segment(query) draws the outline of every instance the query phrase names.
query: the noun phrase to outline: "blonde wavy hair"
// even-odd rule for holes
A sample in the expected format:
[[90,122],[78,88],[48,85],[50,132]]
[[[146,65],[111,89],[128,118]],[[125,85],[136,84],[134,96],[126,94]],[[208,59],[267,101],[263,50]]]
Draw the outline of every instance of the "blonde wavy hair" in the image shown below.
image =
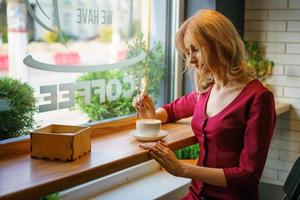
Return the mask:
[[186,46],[187,43],[191,44],[196,48],[200,50],[201,59],[201,63],[199,63],[199,68],[195,72],[195,87],[200,92],[205,92],[214,81],[213,76],[224,81],[222,82],[226,84],[230,81],[239,79],[248,76],[252,78],[256,77],[253,69],[249,67],[245,61],[245,57],[246,51],[243,43],[233,24],[225,16],[218,12],[213,10],[201,10],[183,23],[176,34],[176,47],[180,54],[185,58],[185,62],[187,67],[190,59],[188,50]]

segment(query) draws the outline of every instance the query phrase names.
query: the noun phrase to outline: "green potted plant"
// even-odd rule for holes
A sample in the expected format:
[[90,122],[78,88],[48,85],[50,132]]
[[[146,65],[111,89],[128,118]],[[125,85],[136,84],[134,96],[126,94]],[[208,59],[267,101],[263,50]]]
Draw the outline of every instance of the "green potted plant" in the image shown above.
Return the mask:
[[39,200],[59,200],[61,198],[59,192],[51,194],[50,194],[44,197],[39,198]]
[[195,144],[178,150],[175,152],[176,156],[178,159],[193,160],[198,158],[199,154],[199,144]]
[[259,43],[256,41],[252,42],[245,42],[245,47],[248,55],[247,60],[248,65],[254,69],[256,73],[256,78],[262,81],[264,81],[267,76],[272,73],[272,70],[274,66],[274,62],[267,59],[264,59],[261,54]]
[[[146,51],[147,55],[144,60],[136,64],[130,66],[125,69],[116,69],[108,71],[94,72],[84,74],[79,77],[77,81],[85,81],[92,80],[103,79],[107,82],[112,79],[117,79],[121,81],[125,76],[130,76],[134,78],[136,83],[137,83],[137,87],[140,87],[141,80],[144,76],[148,76],[148,93],[156,102],[159,97],[160,87],[160,83],[164,76],[164,55],[163,48],[161,43],[155,43],[152,49],[147,51],[145,43],[141,34],[132,43],[127,45],[128,50],[127,55],[127,59],[133,58],[137,55],[142,51]],[[79,96],[76,96],[76,104],[79,106],[80,110],[88,115],[91,121],[95,121],[110,118],[126,115],[133,114],[135,110],[132,105],[132,97],[122,97],[116,100],[112,101],[107,101],[100,103],[99,95],[95,94],[93,90],[92,91],[91,103],[87,104],[85,103],[84,99]],[[121,86],[126,90],[128,86],[126,84]],[[136,90],[132,96],[136,96],[139,90]]]
[[8,77],[0,77],[0,99],[5,99],[9,104],[8,109],[3,109],[0,112],[0,140],[27,134],[35,127],[34,115],[37,111],[36,104],[36,100],[34,96],[34,92],[33,88],[28,85],[27,83],[23,83],[18,80]]

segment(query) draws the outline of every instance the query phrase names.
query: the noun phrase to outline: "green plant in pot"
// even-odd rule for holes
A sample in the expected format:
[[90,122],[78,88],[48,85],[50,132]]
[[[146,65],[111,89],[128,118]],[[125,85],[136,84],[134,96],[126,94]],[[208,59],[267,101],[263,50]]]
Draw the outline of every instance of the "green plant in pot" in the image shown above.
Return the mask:
[[267,76],[272,73],[272,70],[274,66],[274,62],[263,58],[260,51],[261,50],[258,42],[256,41],[252,42],[244,42],[246,50],[248,55],[247,60],[248,65],[254,69],[256,73],[256,78],[262,81],[264,81]]
[[58,192],[56,193],[50,194],[46,196],[39,198],[39,200],[59,200],[61,198],[59,193]]
[[0,77],[0,99],[6,101],[8,105],[8,109],[3,109],[0,112],[0,140],[9,138],[28,134],[35,126],[34,115],[37,111],[36,104],[36,100],[34,96],[34,92],[33,88],[28,85],[27,83],[23,83],[18,80],[8,77]]
[[[148,77],[148,93],[156,102],[159,97],[160,87],[161,80],[163,80],[164,74],[164,54],[163,47],[161,43],[155,43],[152,49],[147,51],[145,43],[141,34],[132,43],[127,45],[128,52],[127,53],[127,59],[135,57],[142,51],[146,51],[147,55],[144,60],[136,64],[130,66],[124,69],[117,69],[106,71],[87,73],[79,77],[77,81],[88,81],[93,80],[104,79],[106,83],[112,79],[117,79],[122,83],[123,78],[129,76],[135,80],[136,86],[138,89],[141,85],[141,81],[145,76]],[[95,93],[95,89],[92,88],[91,102],[89,104],[85,103],[83,98],[76,94],[76,104],[79,106],[80,110],[88,115],[91,121],[103,120],[104,119],[133,114],[135,110],[132,105],[132,97],[120,97],[119,99],[112,101],[106,101],[101,103],[99,95]],[[122,90],[127,90],[130,85],[124,84],[122,86]],[[137,90],[133,93],[133,97],[137,95],[139,91]]]
[[180,159],[197,159],[199,155],[199,144],[196,144],[180,149],[175,152],[177,158]]

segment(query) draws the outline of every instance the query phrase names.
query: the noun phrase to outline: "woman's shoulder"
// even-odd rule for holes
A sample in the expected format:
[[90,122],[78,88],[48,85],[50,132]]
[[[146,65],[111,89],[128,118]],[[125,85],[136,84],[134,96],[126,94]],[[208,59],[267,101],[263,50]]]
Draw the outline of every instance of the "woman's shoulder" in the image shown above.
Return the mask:
[[260,80],[256,79],[251,80],[247,85],[249,87],[247,88],[249,92],[252,91],[255,93],[259,94],[262,93],[271,92],[270,89],[267,88],[264,83],[263,84]]
[[259,98],[263,96],[272,96],[273,98],[273,94],[272,91],[265,86],[262,82],[257,79],[252,79],[247,85],[244,92],[245,95],[251,98],[255,98],[253,99]]

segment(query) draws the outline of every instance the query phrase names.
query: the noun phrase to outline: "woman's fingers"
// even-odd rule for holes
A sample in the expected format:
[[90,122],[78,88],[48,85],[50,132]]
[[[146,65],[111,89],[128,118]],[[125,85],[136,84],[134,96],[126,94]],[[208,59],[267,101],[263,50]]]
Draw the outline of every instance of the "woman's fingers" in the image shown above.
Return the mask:
[[148,143],[139,145],[142,149],[146,150],[150,150],[149,151],[154,153],[159,156],[162,156],[167,153],[168,149],[168,148],[165,147],[158,143]]
[[154,107],[154,104],[151,98],[149,97],[151,96],[146,95],[145,94],[143,98],[145,101],[146,102],[153,107]]
[[143,98],[144,97],[138,96],[137,96],[133,98],[133,102],[132,103],[134,107],[138,107],[141,108],[144,102],[142,101],[144,101]]
[[147,95],[141,95],[133,98],[133,100],[132,104],[136,110],[137,114],[142,118],[155,118],[155,107],[153,102],[151,98]]
[[142,149],[147,150],[153,151],[154,153],[158,154],[160,153],[161,155],[162,151],[159,147],[158,149],[158,143],[154,142],[150,143],[148,143],[139,145]]
[[158,144],[163,146],[167,148],[169,148],[167,144],[163,141],[158,141]]
[[134,97],[132,103],[133,107],[135,108],[137,112],[140,112],[143,107],[143,105],[141,99],[138,97]]
[[153,144],[153,143],[144,144],[140,145],[141,148],[145,150],[149,150],[149,154],[157,161],[161,164],[163,163],[165,158],[164,157],[164,152],[160,151],[157,147],[157,143]]
[[135,97],[135,99],[137,104],[140,105],[145,104],[146,103],[150,105],[154,105],[152,99],[147,95],[141,95],[137,97]]
[[143,104],[146,109],[150,109],[153,110],[154,109],[154,105],[150,102],[148,101],[144,101]]
[[135,107],[140,107],[141,106],[141,102],[139,98],[140,97],[134,97],[133,100],[132,105]]
[[151,152],[149,152],[152,157],[161,165],[164,167],[164,162],[163,157],[160,156],[156,154],[155,153],[150,151]]
[[155,142],[147,142],[149,143],[140,144],[139,147],[144,148],[142,149],[148,150],[154,147],[157,143]]

